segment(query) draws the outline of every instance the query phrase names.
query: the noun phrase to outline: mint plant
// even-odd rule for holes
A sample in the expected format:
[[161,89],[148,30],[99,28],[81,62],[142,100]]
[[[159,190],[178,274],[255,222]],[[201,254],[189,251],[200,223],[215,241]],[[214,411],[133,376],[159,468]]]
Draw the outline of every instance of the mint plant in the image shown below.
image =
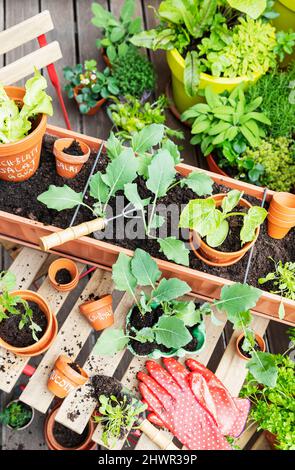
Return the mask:
[[243,225],[240,232],[241,245],[254,240],[255,236],[256,230],[263,222],[267,216],[267,212],[264,208],[256,206],[252,206],[247,212],[233,211],[234,207],[238,206],[243,193],[237,190],[232,190],[223,199],[221,205],[221,210],[217,208],[214,199],[210,198],[204,199],[195,199],[190,201],[181,214],[179,225],[180,227],[192,229],[199,233],[201,237],[206,237],[206,243],[213,248],[220,246],[225,240],[229,232],[229,224],[227,219],[234,216],[243,217]]

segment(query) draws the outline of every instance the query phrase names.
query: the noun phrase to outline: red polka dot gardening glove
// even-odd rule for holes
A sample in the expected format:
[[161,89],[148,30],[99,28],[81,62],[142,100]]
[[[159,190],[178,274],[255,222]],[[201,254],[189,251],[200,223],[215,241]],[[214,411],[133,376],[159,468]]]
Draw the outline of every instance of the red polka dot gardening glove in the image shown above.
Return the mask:
[[153,361],[147,361],[146,365],[149,375],[139,371],[137,376],[139,381],[139,389],[153,416],[152,420],[155,424],[155,419],[173,433],[183,445],[192,450],[231,450],[230,446],[218,428],[216,420],[209,410],[204,407],[196,398],[189,385],[188,377],[190,373],[185,367],[173,358],[164,358],[165,369],[157,363]]

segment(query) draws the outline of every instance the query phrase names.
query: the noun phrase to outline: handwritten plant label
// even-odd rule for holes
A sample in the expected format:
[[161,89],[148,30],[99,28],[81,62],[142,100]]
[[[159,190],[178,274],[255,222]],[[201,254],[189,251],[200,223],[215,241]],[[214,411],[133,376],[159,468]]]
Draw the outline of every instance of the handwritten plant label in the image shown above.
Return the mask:
[[4,158],[0,158],[0,178],[2,175],[2,179],[9,181],[18,180],[23,180],[28,178],[33,175],[39,162],[40,149],[40,145],[37,145],[29,151],[17,156],[15,156]]

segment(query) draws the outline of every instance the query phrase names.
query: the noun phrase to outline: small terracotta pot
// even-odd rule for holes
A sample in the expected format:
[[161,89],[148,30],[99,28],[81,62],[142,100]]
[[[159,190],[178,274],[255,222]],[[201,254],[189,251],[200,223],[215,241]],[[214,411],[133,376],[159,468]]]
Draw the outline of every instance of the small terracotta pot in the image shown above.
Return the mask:
[[47,321],[47,327],[45,332],[41,339],[35,343],[29,346],[21,348],[19,347],[15,347],[7,343],[2,339],[0,337],[0,346],[12,352],[17,355],[24,356],[36,356],[42,353],[50,347],[55,338],[57,332],[54,313],[53,314],[48,303],[42,296],[35,292],[27,290],[12,291],[9,295],[16,296],[21,296],[24,300],[33,302],[37,304],[42,312],[46,315]]
[[[75,262],[70,259],[66,258],[59,258],[51,263],[49,267],[48,274],[50,282],[55,289],[62,292],[70,291],[76,288],[79,282],[79,274],[77,266]],[[60,269],[65,269],[69,271],[72,279],[70,283],[66,284],[58,284],[55,278],[57,273]]]
[[[207,259],[212,266],[229,266],[238,262],[250,249],[256,241],[259,235],[260,231],[260,226],[256,230],[256,234],[254,240],[245,244],[240,250],[233,252],[222,252],[212,248],[204,242],[196,231],[191,231],[190,242],[192,249],[197,257],[199,252],[203,261],[207,263]],[[215,199],[216,207],[220,207],[223,199],[228,195],[224,194],[217,194],[210,197]],[[241,198],[238,204],[244,207],[251,208],[252,206],[246,199]]]
[[56,406],[47,416],[44,425],[44,434],[45,440],[49,450],[92,450],[96,449],[97,445],[92,441],[92,437],[94,430],[94,424],[91,419],[88,424],[88,431],[87,436],[85,440],[79,447],[73,448],[66,448],[59,444],[55,438],[53,431],[56,416],[59,410],[60,405]]
[[[34,419],[35,413],[34,408],[26,404],[25,403],[26,407],[27,407],[31,409],[32,414],[31,418],[28,423],[21,427],[17,428],[15,428],[11,426],[9,424],[5,425],[10,429],[14,431],[21,431],[29,427],[32,423]],[[4,407],[7,408],[13,403],[20,403],[23,405],[25,404],[21,402],[17,399],[11,401]]]
[[83,155],[80,156],[70,155],[64,152],[63,150],[71,145],[74,139],[70,138],[63,138],[61,139],[57,139],[54,143],[53,152],[56,158],[56,169],[58,174],[63,177],[69,179],[75,178],[89,158],[90,154],[90,150],[89,146],[79,139],[78,141],[83,152]]
[[[40,159],[42,140],[45,133],[47,121],[47,116],[43,114],[38,116],[33,127],[28,135],[22,139],[16,142],[5,144],[0,143],[0,180],[3,180],[13,182],[20,182],[28,179],[33,176],[38,168]],[[25,89],[19,87],[9,86],[4,88],[9,97],[22,105],[25,93]]]
[[206,157],[206,158],[208,166],[211,172],[216,173],[220,175],[229,177],[229,175],[221,169],[217,163],[216,162],[213,156],[211,154]]
[[56,361],[53,369],[48,380],[47,385],[48,389],[55,395],[60,398],[64,398],[72,391],[80,386],[85,384],[89,378],[87,373],[80,367],[80,374],[73,369],[67,364],[74,362],[72,359],[64,355],[60,355]]
[[[243,354],[244,353],[240,350],[239,345],[240,341],[244,338],[244,333],[243,333],[239,335],[236,340],[236,349],[237,353],[242,359],[246,360],[250,360],[250,358],[249,358]],[[264,340],[260,335],[256,334],[255,335],[255,339],[258,344],[259,347],[261,352],[265,352],[266,348],[266,346]]]
[[95,330],[98,331],[102,330],[114,324],[114,314],[112,306],[112,295],[107,295],[96,301],[88,301],[84,303],[79,306],[80,313],[85,316],[88,321]]
[[[98,101],[97,101],[96,105],[89,110],[88,113],[85,114],[88,116],[92,116],[96,114],[100,109],[106,101],[106,98],[102,98]],[[83,85],[79,85],[74,88],[74,96],[76,101],[78,105],[78,107],[80,103],[77,101],[77,97],[79,93],[79,92],[83,87]]]
[[268,216],[268,233],[270,237],[277,239],[281,239],[285,237],[288,233],[295,225],[295,195],[290,193],[284,192],[279,192],[274,194],[270,204]]

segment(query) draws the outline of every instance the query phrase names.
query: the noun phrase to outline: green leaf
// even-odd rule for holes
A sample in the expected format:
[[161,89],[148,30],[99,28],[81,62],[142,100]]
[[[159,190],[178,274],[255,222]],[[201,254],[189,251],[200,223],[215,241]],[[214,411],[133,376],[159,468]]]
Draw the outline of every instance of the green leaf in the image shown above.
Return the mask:
[[186,294],[191,291],[189,285],[185,282],[175,278],[167,279],[163,278],[160,282],[157,288],[152,292],[152,296],[155,301],[159,303],[163,302],[167,302],[171,300],[177,299],[177,298]]
[[120,154],[119,156],[110,162],[106,169],[106,173],[102,175],[102,179],[105,184],[109,186],[110,190],[110,194],[114,194],[119,190],[123,190],[125,184],[131,182],[136,178],[137,174],[137,170],[138,164],[132,148],[125,148]]
[[72,190],[69,186],[65,185],[62,187],[58,187],[54,185],[50,185],[47,191],[38,196],[37,199],[38,201],[43,203],[50,209],[55,209],[61,211],[66,209],[70,209],[82,203],[83,201],[82,192],[78,193]]
[[269,387],[275,387],[277,382],[278,372],[275,360],[272,354],[266,352],[262,352],[256,351],[253,355],[251,359],[247,362],[246,366],[249,370],[249,371],[259,383],[265,385]]
[[178,318],[162,315],[157,323],[153,329],[155,333],[156,342],[159,344],[162,344],[168,348],[178,349],[186,345],[191,341],[192,337],[185,325],[183,321]]
[[196,309],[195,303],[192,301],[187,302],[183,301],[177,301],[173,303],[173,312],[175,316],[183,321],[185,325],[190,327],[199,324],[201,321],[201,314],[199,309]]
[[185,228],[189,228],[195,230],[203,237],[217,230],[223,219],[222,213],[215,207],[215,201],[210,198],[206,199],[199,199],[191,200],[182,212],[180,218],[179,226]]
[[136,335],[136,340],[142,343],[150,342],[154,342],[155,338],[155,334],[152,328],[150,327],[145,327],[138,331]]
[[0,272],[0,291],[6,290],[9,291],[15,288],[16,282],[16,275],[13,273],[9,271],[4,271]]
[[227,0],[227,1],[231,7],[237,10],[247,14],[249,16],[254,19],[256,19],[263,13],[267,6],[267,1],[265,0]]
[[243,226],[240,233],[240,237],[242,244],[252,241],[254,239],[256,230],[263,222],[267,216],[267,210],[261,207],[253,206],[249,210],[245,217],[244,216]]
[[161,228],[165,221],[165,218],[162,216],[158,214],[154,214],[152,221],[150,223],[150,228],[152,229],[156,229]]
[[146,179],[148,178],[148,168],[151,162],[153,157],[152,156],[147,154],[142,154],[144,155],[139,155],[137,156],[138,164],[138,174]]
[[135,1],[133,0],[125,0],[121,9],[120,15],[120,19],[124,22],[128,22],[133,16],[135,12]]
[[147,188],[154,193],[156,198],[166,195],[168,188],[173,181],[175,176],[176,172],[174,165],[174,161],[170,154],[167,150],[159,150],[153,158],[148,168],[148,172],[149,176],[146,183]]
[[117,157],[120,155],[124,148],[120,141],[115,135],[112,131],[106,143],[107,152],[109,157],[112,159]]
[[141,131],[137,133],[132,136],[132,147],[135,153],[142,153],[146,152],[153,147],[159,144],[163,138],[164,134],[164,125],[160,124],[151,124],[151,125],[144,127]]
[[236,207],[238,204],[240,200],[243,195],[243,192],[236,190],[231,190],[223,200],[221,205],[223,213],[226,214],[232,211],[234,207]]
[[227,314],[227,319],[232,323],[235,330],[245,329],[246,328],[251,324],[252,318],[251,312],[248,310],[244,310],[246,311],[236,312],[233,314]]
[[279,319],[283,320],[285,316],[285,310],[284,303],[282,300],[279,305],[278,313]]
[[178,264],[181,264],[185,266],[189,266],[189,250],[185,246],[184,242],[180,240],[176,239],[176,237],[172,236],[171,237],[167,237],[163,239],[159,239],[157,240],[160,246],[160,252],[164,253],[164,254],[168,260],[171,260]]
[[108,197],[109,191],[109,187],[103,182],[102,178],[102,174],[99,172],[97,173],[91,177],[90,182],[90,195],[101,203],[102,203],[106,202]]
[[137,184],[133,183],[128,183],[124,185],[124,193],[126,197],[135,208],[139,210],[143,210],[145,206],[147,206],[150,202],[150,198],[142,199],[140,197],[138,193]]
[[207,174],[200,172],[195,171],[190,173],[188,177],[182,179],[180,184],[182,188],[183,187],[186,186],[193,190],[198,196],[203,196],[212,194],[212,189],[214,182]]
[[217,228],[211,233],[207,235],[206,240],[207,244],[212,247],[214,248],[220,246],[225,240],[228,234],[229,229],[229,225],[227,221],[228,220],[223,220]]
[[215,306],[221,311],[225,311],[229,315],[234,315],[238,312],[243,312],[255,307],[256,304],[261,295],[261,290],[246,284],[235,283],[229,286],[224,286],[221,291],[220,301],[214,301]]
[[106,329],[102,333],[98,339],[93,351],[93,355],[113,355],[122,350],[128,345],[129,339],[125,334],[123,329]]
[[143,286],[151,286],[154,288],[155,284],[161,276],[161,273],[158,268],[157,264],[148,253],[141,249],[137,248],[132,259],[131,264],[132,275],[136,278],[138,285]]
[[184,81],[185,91],[188,96],[193,97],[197,94],[200,81],[200,61],[198,53],[195,51],[191,51],[186,54],[185,63],[184,77]]
[[131,266],[131,258],[124,253],[120,253],[118,258],[115,264],[113,264],[112,271],[112,278],[114,282],[117,289],[121,291],[125,291],[131,294],[133,294],[135,290],[137,285],[137,281],[135,277],[132,273]]

